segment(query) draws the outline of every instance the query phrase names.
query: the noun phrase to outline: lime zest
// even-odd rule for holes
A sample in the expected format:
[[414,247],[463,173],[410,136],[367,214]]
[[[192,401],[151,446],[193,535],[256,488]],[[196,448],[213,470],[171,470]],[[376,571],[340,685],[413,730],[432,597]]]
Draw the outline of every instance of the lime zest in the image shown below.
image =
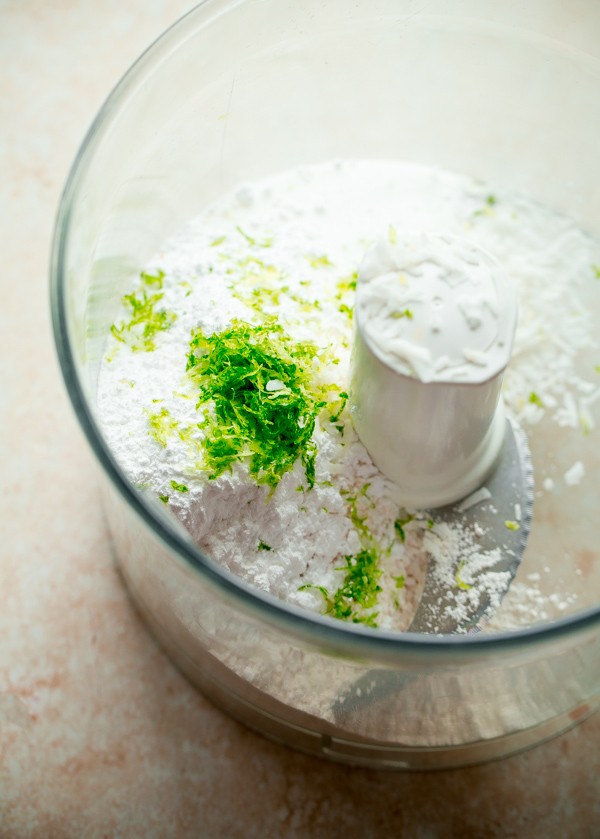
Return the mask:
[[579,417],[580,426],[581,426],[584,437],[585,436],[589,435],[592,427],[590,422],[589,415],[582,413]]
[[323,255],[316,257],[312,257],[308,256],[306,257],[312,267],[316,269],[321,268],[332,267],[333,264],[327,255]]
[[146,411],[149,427],[149,433],[152,438],[164,448],[167,448],[167,438],[178,432],[179,424],[172,416],[168,409],[164,407],[158,412],[153,413]]
[[414,515],[407,514],[405,517],[396,519],[394,523],[394,528],[401,542],[404,543],[406,538],[405,526],[414,520]]
[[536,392],[532,391],[529,395],[528,403],[533,404],[539,406],[537,407],[543,408],[545,407],[544,403],[540,396]]
[[413,318],[413,313],[411,309],[407,308],[401,311],[396,311],[392,313],[392,318],[396,319],[405,318],[412,320]]
[[238,225],[236,225],[236,230],[251,246],[256,247],[268,248],[272,246],[273,240],[273,236],[268,236],[261,241],[255,238],[246,232]]
[[271,546],[270,546],[266,543],[260,539],[257,550],[262,551],[271,551],[273,550]]
[[171,480],[170,483],[171,487],[175,490],[182,493],[186,493],[190,491],[189,490],[188,487],[184,484],[176,482],[175,480]]
[[[339,588],[332,593],[322,586],[306,584],[300,590],[314,589],[320,591],[325,601],[324,613],[337,619],[377,627],[378,612],[374,611],[382,588],[380,582],[384,573],[380,565],[380,557],[383,553],[382,549],[377,543],[367,524],[368,515],[361,515],[358,508],[359,500],[364,499],[373,506],[368,494],[371,485],[368,481],[352,496],[346,491],[341,490],[340,495],[345,497],[348,505],[348,513],[360,541],[362,548],[358,554],[343,557],[346,564],[334,570],[345,573],[344,580]],[[405,580],[403,575],[391,576],[397,589],[404,588]]]
[[165,504],[167,504],[169,501],[169,495],[164,494],[160,494],[159,497],[160,501],[161,501]]
[[[198,409],[205,408],[205,420],[198,425],[204,431],[203,450],[204,464],[212,479],[231,469],[234,463],[246,463],[250,474],[259,485],[266,484],[274,491],[284,474],[292,469],[298,460],[302,461],[309,487],[313,488],[315,481],[316,446],[312,439],[317,416],[327,403],[329,388],[315,386],[313,362],[319,355],[319,350],[311,341],[295,342],[274,318],[267,318],[264,324],[254,325],[235,319],[226,330],[205,336],[200,329],[193,331],[187,365],[188,374],[199,389]],[[283,393],[276,398],[266,387],[273,379],[281,383]]]
[[497,204],[497,200],[496,196],[492,194],[488,194],[484,200],[484,205],[472,213],[472,217],[485,216],[493,216],[494,212],[493,207]]
[[328,590],[325,586],[307,583],[308,584],[304,584],[298,588],[298,591],[306,591],[315,590],[320,592],[327,601],[330,595]]
[[[110,330],[116,340],[129,346],[133,352],[150,352],[156,348],[155,338],[158,333],[168,330],[176,320],[176,313],[157,308],[164,295],[162,291],[164,272],[159,270],[157,274],[151,274],[147,272],[141,272],[142,287],[136,291],[122,296],[122,302],[125,307],[131,310],[130,320],[112,324]],[[155,287],[160,290],[151,294],[146,290],[150,287]]]
[[356,555],[344,556],[345,564],[335,570],[345,572],[344,580],[341,586],[332,594],[323,586],[307,584],[300,587],[299,591],[314,589],[321,593],[325,601],[325,608],[324,613],[336,619],[377,627],[376,619],[378,613],[371,611],[377,603],[377,596],[381,591],[381,587],[378,582],[382,574],[376,552],[372,550],[363,549]]
[[511,531],[518,531],[520,528],[520,524],[517,522],[513,520],[505,520],[504,524],[507,529]]
[[330,414],[329,419],[331,423],[337,423],[345,408],[347,401],[349,397],[348,393],[344,391],[339,391],[339,400],[332,405],[334,412]]
[[463,580],[461,576],[461,572],[465,564],[465,560],[463,558],[459,563],[457,569],[455,573],[455,578],[456,586],[460,589],[465,591],[471,589],[473,586]]
[[356,290],[358,279],[358,272],[354,270],[351,274],[339,279],[336,285],[338,292],[337,299],[341,299],[343,295],[349,292],[355,292]]
[[163,287],[163,282],[165,274],[163,270],[158,270],[157,274],[153,274],[149,272],[143,271],[139,274],[143,284],[149,287],[157,287],[160,291]]

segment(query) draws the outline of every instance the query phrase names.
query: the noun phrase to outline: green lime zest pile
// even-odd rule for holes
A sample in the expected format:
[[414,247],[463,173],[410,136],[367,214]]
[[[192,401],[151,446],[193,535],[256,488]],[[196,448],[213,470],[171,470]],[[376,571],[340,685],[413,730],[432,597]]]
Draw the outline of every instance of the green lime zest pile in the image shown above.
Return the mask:
[[188,372],[199,389],[198,408],[211,406],[200,426],[206,434],[203,442],[204,466],[214,479],[239,462],[247,463],[250,474],[259,484],[265,484],[275,489],[283,476],[300,459],[304,467],[309,488],[314,485],[316,449],[312,436],[318,414],[327,403],[327,389],[313,384],[313,360],[318,354],[318,348],[310,342],[295,342],[273,318],[256,326],[236,319],[224,330],[206,337],[201,330],[193,331],[187,365]]
[[[122,302],[125,307],[130,310],[131,316],[128,322],[115,323],[111,327],[111,333],[119,342],[127,344],[135,352],[149,352],[155,350],[155,336],[159,333],[168,329],[172,326],[176,319],[176,314],[157,307],[164,295],[162,291],[164,272],[158,271],[155,275],[144,271],[140,275],[142,286],[138,290],[123,296]],[[154,288],[159,290],[153,293],[149,291]]]
[[300,590],[316,589],[323,595],[326,605],[324,613],[338,619],[366,625],[376,627],[377,612],[370,611],[365,613],[365,610],[372,610],[377,602],[377,597],[381,589],[379,582],[382,572],[380,568],[376,550],[364,549],[354,556],[344,556],[345,565],[337,569],[346,573],[342,584],[332,596],[324,586],[303,585]]
[[[397,539],[404,544],[406,540],[406,526],[413,522],[421,528],[433,529],[435,523],[432,518],[424,519],[400,509],[401,514],[394,523],[394,534],[391,542],[387,547],[378,543],[368,525],[368,514],[361,514],[359,506],[364,508],[365,504],[374,505],[369,496],[370,483],[365,483],[355,495],[347,496],[348,513],[363,548],[356,556],[344,556],[346,565],[334,570],[346,572],[342,585],[332,594],[325,586],[310,584],[301,585],[299,591],[310,590],[319,591],[324,600],[325,606],[323,613],[337,619],[360,623],[376,628],[378,612],[373,609],[377,606],[378,596],[382,589],[380,582],[385,573],[387,579],[391,579],[395,589],[400,590],[406,587],[405,575],[388,575],[381,566],[382,557],[390,553],[393,541]],[[472,586],[461,579],[460,573],[464,564],[463,559],[456,572],[456,585],[464,591]],[[396,596],[393,601],[396,608],[401,608]]]
[[375,628],[378,612],[372,610],[377,604],[378,596],[382,589],[379,582],[383,572],[380,566],[381,548],[376,544],[365,518],[358,513],[358,503],[360,499],[368,499],[368,490],[371,484],[365,483],[357,495],[348,499],[350,517],[362,544],[362,550],[357,554],[344,557],[345,565],[334,570],[345,572],[344,580],[339,588],[333,593],[321,585],[308,584],[301,586],[299,590],[315,590],[320,592],[323,597],[325,606],[323,613],[337,619],[364,624]]

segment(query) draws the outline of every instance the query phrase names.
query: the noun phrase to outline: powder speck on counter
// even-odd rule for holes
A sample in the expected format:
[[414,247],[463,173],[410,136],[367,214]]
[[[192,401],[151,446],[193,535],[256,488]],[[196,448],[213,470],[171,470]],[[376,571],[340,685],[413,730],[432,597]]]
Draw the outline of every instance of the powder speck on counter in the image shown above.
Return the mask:
[[584,465],[581,461],[577,461],[565,474],[564,477],[565,481],[568,486],[574,486],[580,483],[585,473]]
[[[454,593],[453,610],[486,595],[496,607],[507,585],[506,575],[494,570],[499,555],[477,550],[477,532],[435,523],[435,512],[402,509],[394,484],[377,470],[353,429],[346,401],[357,269],[368,247],[391,230],[416,233],[434,230],[466,238],[491,253],[517,287],[520,315],[513,358],[505,379],[504,397],[508,410],[532,430],[544,417],[562,428],[592,429],[597,387],[576,375],[576,353],[591,342],[591,314],[578,302],[577,290],[591,264],[600,261],[600,246],[568,220],[523,197],[494,189],[494,208],[482,215],[490,187],[467,178],[418,165],[395,162],[345,161],[293,170],[240,188],[215,203],[163,245],[122,300],[99,377],[98,406],[108,444],[135,485],[150,492],[184,524],[199,547],[228,570],[279,599],[331,616],[397,630],[406,630],[416,609],[428,562]],[[295,431],[308,427],[311,434],[282,434],[292,460],[265,457],[265,433],[277,434],[277,421],[299,410]],[[246,374],[252,397],[232,384],[227,354],[251,344],[257,361]],[[207,394],[207,352],[223,363],[222,392]],[[580,462],[564,476],[567,483],[577,483],[584,473]],[[568,311],[559,301],[568,294]]]

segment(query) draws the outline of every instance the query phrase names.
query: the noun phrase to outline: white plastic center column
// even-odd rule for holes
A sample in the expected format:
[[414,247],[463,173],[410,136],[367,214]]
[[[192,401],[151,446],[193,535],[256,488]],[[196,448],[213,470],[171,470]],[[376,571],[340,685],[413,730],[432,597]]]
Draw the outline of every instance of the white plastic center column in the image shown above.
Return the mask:
[[367,252],[360,268],[355,307],[355,331],[350,398],[355,429],[379,469],[400,487],[399,503],[413,507],[436,507],[456,501],[479,487],[495,462],[504,439],[505,419],[500,393],[503,374],[510,357],[517,316],[516,293],[499,265],[489,254],[465,240],[445,235],[431,233],[406,236],[395,242],[381,241]]

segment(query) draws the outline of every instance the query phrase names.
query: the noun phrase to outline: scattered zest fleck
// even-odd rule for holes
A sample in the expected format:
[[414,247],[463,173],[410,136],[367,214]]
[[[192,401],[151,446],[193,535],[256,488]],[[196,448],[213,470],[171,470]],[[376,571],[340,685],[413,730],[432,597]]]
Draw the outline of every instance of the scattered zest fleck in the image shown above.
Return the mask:
[[164,448],[166,448],[168,437],[177,432],[179,427],[177,422],[172,416],[167,408],[163,407],[158,413],[147,413],[149,426],[149,435]]
[[147,290],[148,286],[162,289],[164,272],[160,271],[155,275],[143,271],[140,276],[143,284],[142,288],[123,297],[122,302],[125,307],[131,310],[131,316],[128,322],[115,323],[111,327],[111,332],[114,338],[120,342],[129,345],[133,352],[149,352],[155,350],[156,346],[154,338],[157,334],[170,328],[176,320],[175,313],[157,309],[157,305],[164,296],[162,290],[150,295]]
[[506,520],[504,523],[506,528],[512,531],[518,531],[520,528],[520,524],[517,522],[513,520]]
[[411,309],[407,308],[401,311],[397,311],[392,314],[392,317],[395,319],[406,318],[412,320],[413,318],[413,313]]
[[271,236],[267,236],[264,240],[260,241],[253,237],[242,229],[240,226],[236,226],[236,229],[239,234],[245,238],[248,243],[252,246],[267,248],[271,247],[273,240]]
[[338,299],[340,299],[342,295],[348,292],[352,292],[356,291],[357,284],[358,278],[358,272],[355,271],[348,276],[341,278],[337,283],[338,295]]
[[460,560],[459,564],[455,573],[455,580],[457,587],[461,590],[468,590],[472,588],[472,584],[467,583],[462,579],[461,574],[463,568],[465,564],[465,560]]
[[339,394],[339,402],[333,403],[334,411],[329,418],[331,423],[337,423],[340,417],[343,412],[349,397],[347,392],[341,391]]
[[397,519],[394,523],[394,528],[400,539],[404,544],[406,537],[405,526],[415,519],[413,515],[409,515],[406,517]]
[[326,255],[322,255],[318,257],[307,257],[310,264],[313,268],[318,268],[331,267],[332,263]]
[[272,547],[267,544],[263,541],[262,540],[259,542],[258,549],[260,551],[271,551]]
[[543,402],[539,395],[532,391],[529,396],[529,403],[536,405],[541,408],[545,407]]
[[186,493],[190,491],[188,488],[185,484],[181,484],[175,481],[176,480],[171,480],[170,484],[172,488],[173,489],[177,491],[182,493]]
[[163,495],[159,495],[159,499],[165,504],[167,504],[169,500],[169,496],[165,494]]

